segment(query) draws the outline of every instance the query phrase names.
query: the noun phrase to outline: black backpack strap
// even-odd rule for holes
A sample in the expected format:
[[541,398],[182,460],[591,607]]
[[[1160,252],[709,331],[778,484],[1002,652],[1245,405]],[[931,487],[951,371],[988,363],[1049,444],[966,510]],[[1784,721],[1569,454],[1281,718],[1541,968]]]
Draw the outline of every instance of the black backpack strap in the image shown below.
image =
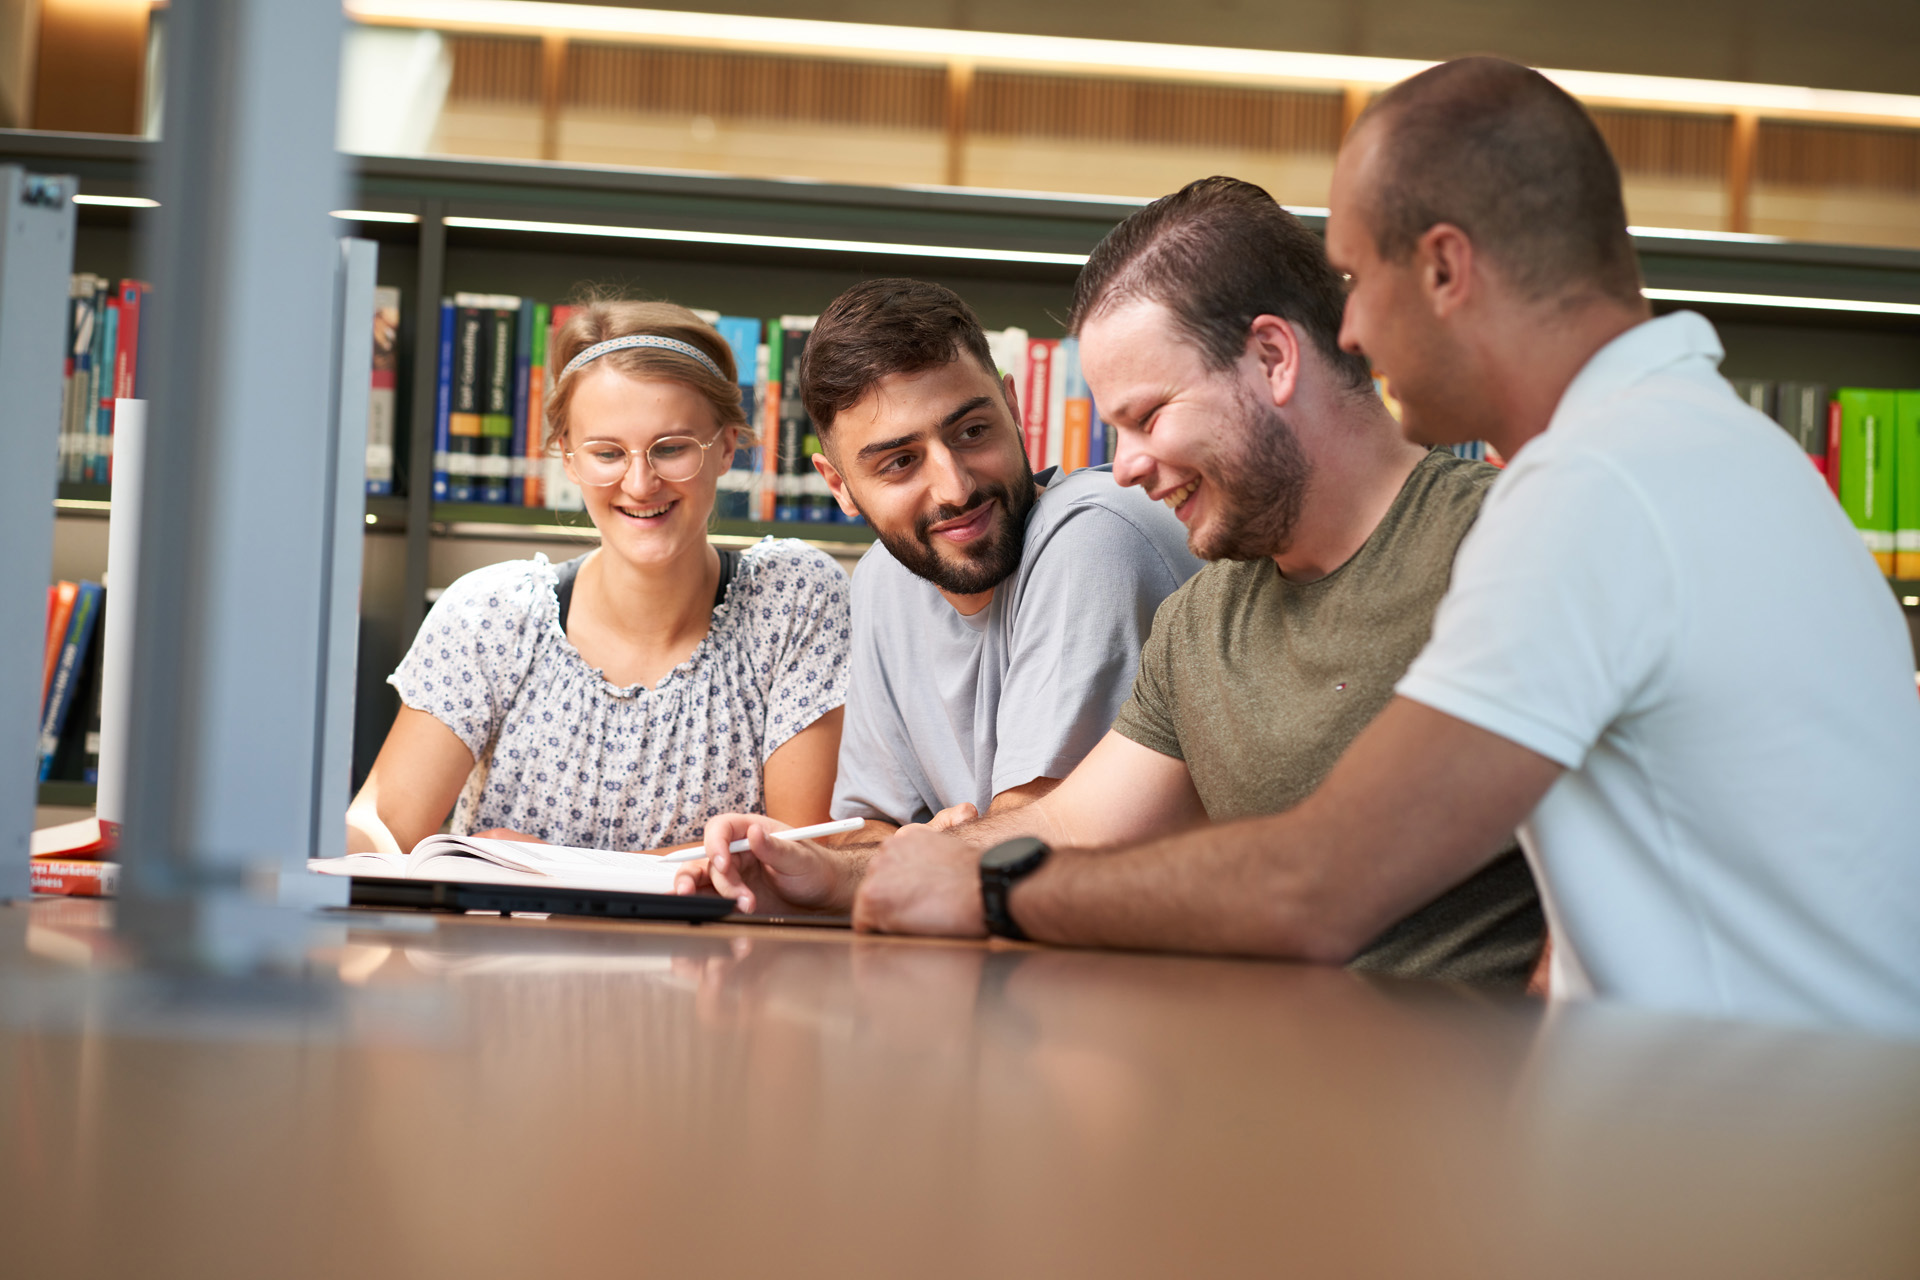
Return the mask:
[[[574,585],[581,566],[587,557],[583,555],[556,566],[555,592],[558,605],[559,629],[566,631]],[[728,587],[736,572],[740,559],[740,551],[721,548],[718,552],[719,572],[714,603],[716,608],[724,602]]]
[[577,575],[588,555],[584,554],[555,566],[556,579],[555,592],[558,605],[558,620],[561,631],[565,633],[569,615],[571,599]]
[[736,572],[741,552],[731,549],[718,549],[719,573],[714,602],[716,609],[724,602],[728,587]]

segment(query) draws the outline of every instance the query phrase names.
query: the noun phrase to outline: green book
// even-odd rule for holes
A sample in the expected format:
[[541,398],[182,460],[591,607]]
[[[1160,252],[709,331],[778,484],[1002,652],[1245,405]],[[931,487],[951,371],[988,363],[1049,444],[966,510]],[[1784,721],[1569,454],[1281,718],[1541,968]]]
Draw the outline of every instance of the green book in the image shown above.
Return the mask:
[[1839,497],[1844,509],[1886,575],[1894,574],[1895,528],[1896,413],[1898,393],[1887,390],[1842,388],[1835,394],[1841,408]]
[[1894,440],[1895,469],[1897,474],[1894,496],[1895,524],[1894,576],[1903,579],[1920,579],[1920,390],[1909,389],[1896,392]]

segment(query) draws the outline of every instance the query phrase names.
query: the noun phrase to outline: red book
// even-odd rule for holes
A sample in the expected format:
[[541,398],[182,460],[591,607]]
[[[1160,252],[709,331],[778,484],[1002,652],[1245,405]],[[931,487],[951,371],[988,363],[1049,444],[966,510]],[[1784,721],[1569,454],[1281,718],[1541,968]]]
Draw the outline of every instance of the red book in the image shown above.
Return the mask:
[[128,278],[120,282],[118,294],[119,316],[113,365],[113,394],[115,398],[138,398],[139,339],[142,303],[151,286]]
[[1840,482],[1840,449],[1842,418],[1841,405],[1837,399],[1828,404],[1827,444],[1825,462],[1825,473],[1831,491],[1838,498]]
[[1048,416],[1051,387],[1052,361],[1058,344],[1054,339],[1030,339],[1025,384],[1022,390],[1022,412],[1025,441],[1031,467],[1036,471],[1046,466],[1048,454]]
[[54,858],[32,858],[30,862],[30,886],[33,893],[80,897],[112,897],[116,895],[119,876],[119,864],[113,862]]

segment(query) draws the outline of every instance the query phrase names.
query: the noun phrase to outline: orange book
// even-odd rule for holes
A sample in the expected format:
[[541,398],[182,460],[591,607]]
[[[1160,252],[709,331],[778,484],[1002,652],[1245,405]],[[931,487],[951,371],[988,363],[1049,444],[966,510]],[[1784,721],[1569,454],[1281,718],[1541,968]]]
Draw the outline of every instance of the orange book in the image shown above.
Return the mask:
[[42,708],[50,688],[69,625],[79,589],[78,582],[61,581],[50,587],[50,595],[43,675]]

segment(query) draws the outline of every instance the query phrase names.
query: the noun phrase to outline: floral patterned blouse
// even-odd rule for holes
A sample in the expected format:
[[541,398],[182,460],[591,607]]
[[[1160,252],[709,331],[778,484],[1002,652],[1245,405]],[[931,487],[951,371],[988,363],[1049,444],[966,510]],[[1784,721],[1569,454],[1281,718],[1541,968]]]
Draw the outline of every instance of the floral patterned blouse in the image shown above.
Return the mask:
[[845,700],[850,632],[848,576],[829,556],[796,540],[766,539],[745,551],[705,636],[690,656],[652,687],[612,685],[583,659],[560,628],[555,570],[544,555],[483,567],[454,582],[435,604],[391,682],[406,705],[435,716],[458,736],[477,760],[453,813],[451,830],[458,835],[500,826],[570,846],[636,850],[697,842],[708,816],[763,810],[763,764],[778,747]]

